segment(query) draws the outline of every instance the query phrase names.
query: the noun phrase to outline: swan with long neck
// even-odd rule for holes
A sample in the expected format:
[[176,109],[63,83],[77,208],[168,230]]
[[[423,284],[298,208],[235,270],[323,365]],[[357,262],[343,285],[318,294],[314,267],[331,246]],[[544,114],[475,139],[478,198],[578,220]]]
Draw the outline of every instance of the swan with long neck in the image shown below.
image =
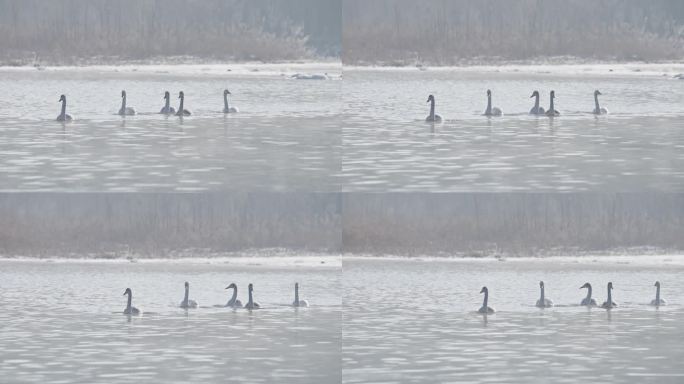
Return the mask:
[[486,286],[481,289],[480,293],[484,293],[484,298],[482,307],[478,310],[478,312],[484,314],[488,314],[495,313],[495,309],[491,307],[488,306],[488,289]]
[[429,95],[428,100],[427,98],[427,103],[430,103],[430,113],[428,117],[427,117],[425,121],[428,122],[442,122],[442,118],[439,114],[435,114],[435,99],[433,95]]
[[242,303],[238,298],[237,300],[238,290],[237,286],[235,283],[231,283],[230,285],[225,288],[228,289],[233,289],[233,293],[231,299],[226,303],[225,307],[239,308],[243,307]]
[[56,121],[67,122],[69,122],[73,120],[72,116],[66,113],[66,97],[63,93],[60,97],[59,102],[63,103],[62,104],[61,108],[61,112],[56,119]]
[[592,298],[592,288],[591,284],[587,282],[582,287],[581,285],[580,289],[586,288],[587,290],[587,296],[581,301],[581,305],[586,306],[596,306],[598,305],[595,299]]
[[593,111],[593,114],[598,115],[602,115],[607,114],[609,113],[607,109],[605,108],[600,107],[598,99],[598,96],[603,94],[598,90],[595,90],[594,95],[595,107]]
[[295,298],[292,304],[292,306],[297,307],[308,307],[309,305],[308,301],[299,299],[299,292],[298,294],[299,284],[295,282]]
[[138,315],[140,314],[140,310],[132,306],[132,291],[130,288],[126,288],[126,289],[123,295],[128,295],[127,302],[127,306],[123,312],[124,314],[129,315]]
[[543,107],[540,107],[540,95],[539,93],[536,89],[529,98],[535,98],[535,103],[532,109],[528,112],[532,115],[544,115],[545,111]]
[[656,297],[655,299],[651,301],[651,305],[656,306],[662,306],[667,305],[667,304],[666,300],[661,298],[660,293],[660,291],[661,285],[659,281],[656,281],[654,285],[656,288]]
[[491,90],[487,90],[487,97],[488,101],[486,109],[483,115],[491,117],[492,116],[502,116],[503,114],[502,110],[500,108],[496,107],[492,107],[492,95]]
[[136,113],[135,109],[131,107],[126,107],[127,101],[127,95],[125,90],[122,90],[121,93],[122,102],[120,110],[119,110],[118,114],[122,116],[126,116],[135,115]]
[[171,107],[170,104],[170,93],[167,91],[165,91],[164,98],[165,102],[165,106],[160,110],[160,114],[171,115],[171,114],[175,114],[176,112],[175,108]]
[[554,303],[549,299],[545,298],[545,291],[544,282],[540,280],[539,284],[541,292],[541,294],[540,299],[536,302],[536,306],[540,308],[546,308],[553,307]]
[[231,95],[231,93],[228,89],[224,89],[224,108],[223,112],[226,113],[237,113],[239,112],[238,108],[229,106],[228,95]]
[[179,306],[182,308],[187,309],[192,308],[196,308],[198,307],[198,303],[194,300],[190,300],[189,297],[189,283],[185,281],[185,289],[184,298],[181,302]]
[[550,93],[550,107],[548,111],[546,111],[546,116],[552,117],[556,116],[560,116],[560,114],[554,107],[555,91],[552,90]]
[[260,304],[253,300],[253,284],[250,283],[248,286],[248,301],[244,308],[249,309],[258,309],[260,308]]
[[180,99],[178,111],[176,113],[177,116],[190,116],[191,114],[190,110],[184,109],[184,92],[180,90],[178,98]]
[[607,300],[600,306],[603,308],[608,309],[613,308],[618,306],[618,304],[612,300],[612,295],[611,293],[613,289],[613,285],[610,281],[607,286]]

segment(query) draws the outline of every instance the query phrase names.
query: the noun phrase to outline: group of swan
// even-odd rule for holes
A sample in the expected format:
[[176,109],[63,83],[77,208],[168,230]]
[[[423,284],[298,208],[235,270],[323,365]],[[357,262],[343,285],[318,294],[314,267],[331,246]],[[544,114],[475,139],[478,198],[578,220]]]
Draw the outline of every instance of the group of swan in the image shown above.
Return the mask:
[[[533,107],[529,113],[530,115],[554,117],[560,116],[560,112],[556,110],[554,105],[555,95],[555,91],[550,91],[550,102],[549,109],[547,110],[540,106],[540,93],[535,90],[529,98],[535,98],[535,102]],[[503,116],[502,108],[494,107],[492,103],[492,94],[491,90],[487,90],[487,106],[482,116],[493,117]],[[442,117],[435,113],[435,97],[431,93],[428,97],[427,103],[430,103],[430,113],[425,120],[427,122],[442,122]],[[603,94],[598,90],[594,90],[594,99],[595,107],[592,113],[596,115],[604,115],[609,113],[607,109],[600,106],[598,99],[598,96]]]
[[[177,110],[170,106],[170,93],[165,91],[164,96],[165,104],[162,108],[159,113],[165,115],[190,116],[192,113],[188,110],[184,108],[184,92],[180,91],[178,96],[179,102],[179,108]],[[132,107],[127,106],[127,94],[125,90],[121,90],[121,106],[118,111],[118,115],[123,116],[132,116],[137,114],[136,110]],[[62,122],[68,122],[73,120],[72,116],[66,113],[66,95],[62,94],[59,100],[62,104],[60,113],[56,120]],[[232,95],[228,89],[225,89],[223,94],[224,98],[224,106],[223,113],[227,114],[239,112],[238,108],[229,105],[229,95]]]
[[[253,299],[253,283],[248,285],[248,302],[243,306],[242,302],[237,298],[238,290],[236,283],[232,283],[225,288],[228,289],[233,289],[233,293],[230,299],[223,307],[236,308],[243,308],[252,310],[261,308],[260,304]],[[188,282],[184,282],[185,291],[183,300],[180,302],[179,307],[185,309],[193,309],[198,308],[198,302],[189,298],[189,290],[190,286]],[[127,301],[127,305],[123,313],[127,315],[138,315],[142,312],[137,308],[132,306],[132,291],[130,288],[126,288],[124,295],[128,295]],[[308,301],[299,299],[299,284],[295,282],[295,298],[292,304],[293,307],[308,307],[309,305]]]
[[[544,281],[540,281],[540,297],[536,303],[536,307],[543,308],[549,308],[554,306],[553,301],[545,297]],[[587,296],[581,301],[580,305],[589,307],[598,306],[596,300],[592,298],[592,288],[591,284],[587,282],[579,288],[582,289],[587,288]],[[609,309],[617,307],[618,305],[612,298],[613,283],[609,282],[607,286],[607,300],[599,307]],[[481,289],[480,293],[484,293],[484,299],[482,307],[478,311],[479,313],[488,314],[494,313],[495,309],[488,306],[488,289],[486,286]],[[654,285],[656,288],[656,298],[651,301],[650,305],[655,306],[662,306],[667,305],[666,301],[660,297],[660,289],[661,285],[659,281],[656,281]]]

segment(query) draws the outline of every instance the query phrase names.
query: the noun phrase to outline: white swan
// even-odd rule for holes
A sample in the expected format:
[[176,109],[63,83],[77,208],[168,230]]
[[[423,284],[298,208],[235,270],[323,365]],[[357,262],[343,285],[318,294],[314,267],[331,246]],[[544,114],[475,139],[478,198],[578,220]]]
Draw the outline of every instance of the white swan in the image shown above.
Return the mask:
[[602,94],[599,90],[595,90],[594,94],[595,104],[595,109],[593,110],[593,114],[598,115],[602,115],[607,114],[609,113],[607,109],[605,108],[600,107],[598,99],[598,95],[602,95]]
[[226,113],[237,113],[239,112],[238,108],[234,107],[229,107],[228,96],[232,94],[231,93],[228,89],[224,89],[224,108],[223,112]]
[[237,287],[235,283],[231,283],[230,285],[225,288],[228,289],[233,289],[233,294],[230,300],[226,303],[225,307],[241,308],[243,307],[242,302],[238,299],[237,298],[238,291]]
[[598,306],[596,300],[592,298],[592,288],[591,284],[587,282],[584,285],[580,287],[580,289],[587,288],[588,292],[587,291],[587,296],[581,301],[581,305],[586,306]]
[[656,288],[656,297],[655,299],[651,301],[651,305],[656,306],[662,306],[667,305],[666,301],[660,297],[660,291],[661,285],[659,281],[656,281],[654,285]]
[[160,114],[171,115],[171,114],[175,114],[176,112],[175,108],[171,107],[170,104],[170,93],[167,91],[165,91],[164,98],[165,102],[165,106],[160,110]]
[[121,93],[122,101],[121,107],[118,113],[118,114],[122,116],[126,116],[135,115],[136,113],[135,109],[131,107],[127,107],[126,104],[127,98],[126,91],[122,89]]
[[309,306],[308,301],[299,299],[298,289],[299,287],[298,283],[295,283],[295,299],[293,303],[292,302],[292,306],[297,307],[307,307]]
[[198,307],[198,303],[196,301],[192,300],[189,299],[189,283],[185,281],[185,291],[184,298],[181,302],[179,306],[186,309],[192,308],[196,308]]
[[500,108],[496,107],[492,107],[492,101],[491,90],[487,90],[487,96],[488,100],[487,107],[483,115],[486,116],[502,116],[503,114],[502,110]]
[[60,97],[59,102],[61,102],[62,103],[60,115],[57,117],[56,121],[67,122],[69,122],[73,120],[72,116],[66,113],[66,97],[63,93]]
[[554,107],[555,91],[552,90],[550,93],[550,107],[548,111],[545,112],[546,116],[552,117],[556,116],[560,116],[560,114]]
[[607,300],[600,306],[603,308],[608,309],[613,308],[618,306],[618,304],[612,300],[611,290],[612,291],[613,290],[613,286],[612,282],[609,282],[607,286]]
[[179,108],[177,112],[176,111],[176,116],[190,116],[192,113],[188,110],[184,109],[184,92],[180,90],[178,98],[180,99]]
[[535,102],[534,107],[528,112],[532,115],[542,115],[546,114],[544,108],[539,106],[540,99],[540,95],[538,91],[535,90],[530,97],[531,98],[535,97]]
[[488,314],[495,313],[495,309],[493,308],[488,306],[488,289],[486,286],[481,289],[480,293],[484,293],[484,299],[482,307],[478,310],[478,312],[484,314]]
[[248,301],[244,308],[249,309],[258,309],[260,308],[260,304],[254,301],[253,298],[253,285],[250,283],[248,286]]
[[427,100],[428,103],[431,103],[429,116],[427,117],[425,121],[428,122],[442,122],[442,117],[439,115],[435,114],[435,99],[433,95],[429,95],[428,99]]
[[541,292],[541,294],[540,299],[536,302],[536,306],[540,308],[546,308],[553,307],[554,305],[553,301],[545,298],[545,293],[544,282],[540,280],[539,284]]
[[126,288],[126,289],[123,295],[128,295],[127,304],[127,306],[123,313],[129,315],[138,315],[140,314],[140,310],[134,307],[132,307],[132,292],[130,288]]

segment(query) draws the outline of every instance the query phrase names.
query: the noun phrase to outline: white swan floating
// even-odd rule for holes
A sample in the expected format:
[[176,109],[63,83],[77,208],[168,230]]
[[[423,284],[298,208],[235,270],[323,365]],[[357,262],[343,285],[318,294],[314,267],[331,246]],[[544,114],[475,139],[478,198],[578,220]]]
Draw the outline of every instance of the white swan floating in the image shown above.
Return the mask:
[[546,116],[552,117],[559,116],[560,116],[560,114],[554,107],[555,91],[552,90],[550,93],[550,106],[548,111],[546,111]]
[[586,288],[588,290],[587,292],[587,296],[581,301],[581,305],[584,306],[598,306],[596,300],[592,298],[592,288],[591,284],[587,282],[582,287],[581,285],[580,289]]
[[429,95],[428,100],[427,98],[427,103],[431,103],[429,116],[427,117],[425,121],[428,122],[442,122],[442,117],[439,115],[435,114],[435,99],[433,95]]
[[63,103],[62,104],[61,108],[61,112],[56,119],[56,121],[65,122],[69,122],[73,120],[72,116],[66,113],[66,97],[63,93],[60,97],[59,102]]
[[613,290],[613,286],[612,282],[609,282],[607,286],[607,300],[601,306],[602,308],[609,309],[614,308],[618,306],[618,304],[612,300],[611,290],[612,291]]
[[480,293],[484,293],[484,299],[482,307],[478,310],[479,313],[486,314],[490,314],[495,313],[495,309],[491,307],[488,306],[488,289],[485,285],[481,290]]
[[488,101],[486,109],[483,115],[488,117],[495,116],[503,116],[503,113],[501,109],[497,107],[492,107],[492,95],[491,90],[487,90],[487,95]]
[[249,309],[258,309],[260,308],[260,304],[254,301],[253,298],[253,284],[250,283],[248,286],[248,301],[244,308]]
[[542,115],[546,114],[544,108],[539,106],[540,100],[540,95],[539,93],[536,89],[529,98],[535,98],[535,102],[534,107],[530,110],[529,114],[532,115]]
[[309,305],[308,301],[299,299],[299,292],[298,294],[299,284],[295,282],[295,299],[292,304],[293,307],[308,307]]
[[545,293],[544,282],[540,280],[539,284],[541,292],[541,294],[540,299],[536,302],[536,306],[540,308],[546,308],[553,307],[554,305],[553,301],[549,299],[545,298]]
[[194,300],[190,300],[189,297],[189,283],[185,281],[185,291],[184,298],[181,302],[179,306],[181,307],[179,308],[189,309],[193,309],[198,307],[198,303]]
[[138,315],[140,314],[140,310],[132,306],[132,292],[130,288],[126,288],[126,289],[123,295],[128,295],[127,304],[127,306],[123,312],[124,314],[129,315]]
[[180,99],[178,111],[176,112],[176,116],[190,116],[191,114],[190,110],[184,109],[184,92],[180,90],[178,98]]
[[223,112],[227,114],[228,113],[237,113],[240,111],[235,107],[230,107],[229,104],[228,99],[228,95],[231,95],[231,93],[228,89],[224,89],[224,108]]
[[127,95],[125,90],[122,90],[121,93],[122,102],[121,107],[118,113],[119,115],[124,116],[128,116],[135,115],[136,113],[135,109],[131,107],[126,107],[127,101]]
[[659,281],[656,281],[654,285],[656,288],[656,297],[655,299],[651,301],[651,305],[656,306],[663,306],[667,305],[667,304],[666,300],[662,299],[660,296],[660,291],[661,285]]
[[600,107],[598,99],[598,96],[603,94],[598,90],[595,90],[594,94],[595,108],[593,111],[593,114],[598,115],[604,115],[609,113],[607,109],[605,108]]
[[226,303],[225,307],[239,308],[243,307],[242,303],[238,298],[237,300],[238,291],[237,286],[234,282],[229,285],[224,289],[233,289],[233,293],[231,299]]
[[161,114],[170,115],[175,114],[176,112],[175,108],[171,107],[170,104],[170,93],[167,91],[165,91],[164,98],[165,102],[165,106],[161,109],[159,113]]

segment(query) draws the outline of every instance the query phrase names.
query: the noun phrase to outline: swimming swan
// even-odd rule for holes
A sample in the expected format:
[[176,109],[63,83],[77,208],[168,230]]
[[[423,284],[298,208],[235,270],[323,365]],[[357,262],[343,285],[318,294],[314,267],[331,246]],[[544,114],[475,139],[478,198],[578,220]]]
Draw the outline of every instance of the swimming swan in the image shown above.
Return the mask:
[[660,298],[660,291],[661,285],[659,281],[656,281],[654,285],[656,288],[656,297],[655,299],[651,301],[651,305],[656,306],[662,306],[667,305],[667,302],[663,299]]
[[544,308],[553,307],[554,304],[553,304],[552,300],[548,299],[545,298],[545,295],[544,282],[540,280],[539,284],[541,292],[541,294],[540,299],[536,302],[536,306],[540,308]]
[[56,121],[67,122],[69,122],[73,120],[72,116],[66,113],[66,97],[63,93],[60,97],[59,102],[63,103],[62,104],[61,111],[60,115],[56,118]]
[[609,113],[607,109],[606,108],[602,108],[599,106],[598,95],[602,95],[602,94],[599,90],[595,90],[594,94],[595,104],[595,109],[593,110],[593,114],[598,115],[602,115],[607,114]]
[[189,300],[189,283],[185,281],[185,293],[183,301],[182,300],[179,306],[181,307],[179,308],[184,308],[186,309],[191,308],[195,308],[199,307],[197,302],[193,300]]
[[601,307],[607,309],[613,308],[618,306],[618,304],[612,300],[612,297],[611,292],[613,288],[612,282],[609,282],[607,286],[607,301],[602,304]]
[[253,300],[253,285],[250,283],[248,286],[248,301],[244,308],[249,309],[258,309],[260,308],[260,304],[254,301]]
[[140,313],[139,309],[132,307],[132,292],[130,288],[126,288],[126,289],[123,295],[128,295],[127,304],[127,306],[123,313],[129,315],[139,315]]
[[184,108],[184,92],[180,90],[178,98],[180,99],[179,108],[177,112],[176,111],[176,116],[190,116],[191,112],[185,109]]
[[488,100],[487,107],[483,115],[486,116],[502,116],[503,114],[502,110],[500,108],[496,107],[492,107],[492,101],[491,90],[487,90],[487,96]]
[[299,297],[298,290],[299,286],[298,283],[295,283],[295,299],[293,303],[292,302],[292,306],[297,307],[308,307],[309,305],[307,301],[305,300],[300,300]]
[[171,114],[175,114],[176,112],[175,108],[171,107],[170,104],[170,93],[167,91],[165,91],[164,98],[165,102],[165,106],[160,110],[160,114],[171,115]]
[[581,285],[580,289],[587,288],[588,292],[586,297],[581,301],[581,305],[586,306],[598,306],[596,300],[591,297],[592,295],[592,288],[591,284],[587,282],[582,287]]
[[225,88],[224,93],[224,108],[223,112],[226,113],[237,113],[240,111],[235,107],[229,107],[228,96],[229,95],[231,95],[231,92]]
[[427,100],[428,103],[431,103],[429,116],[427,117],[425,121],[428,122],[442,122],[442,117],[439,115],[435,114],[435,99],[433,95],[429,95],[428,99]]
[[529,114],[534,115],[545,115],[545,111],[542,106],[541,108],[539,105],[540,100],[540,96],[539,92],[535,90],[530,97],[531,98],[535,97],[535,102],[534,107],[530,110]]
[[550,93],[550,107],[548,111],[546,111],[546,116],[552,117],[554,116],[558,116],[561,114],[556,110],[554,108],[554,103],[555,95],[555,91],[552,90]]
[[122,116],[135,115],[136,113],[135,109],[131,107],[126,107],[126,102],[127,98],[125,90],[122,90],[121,93],[122,100],[122,104],[118,114]]
[[230,300],[226,303],[225,307],[241,308],[243,307],[242,302],[238,299],[237,298],[238,291],[237,287],[235,283],[231,283],[230,285],[225,288],[228,289],[233,289],[233,294]]
[[484,314],[488,314],[495,313],[495,309],[493,308],[488,306],[488,289],[486,286],[481,289],[480,293],[484,293],[484,299],[482,307],[478,310],[478,312]]

